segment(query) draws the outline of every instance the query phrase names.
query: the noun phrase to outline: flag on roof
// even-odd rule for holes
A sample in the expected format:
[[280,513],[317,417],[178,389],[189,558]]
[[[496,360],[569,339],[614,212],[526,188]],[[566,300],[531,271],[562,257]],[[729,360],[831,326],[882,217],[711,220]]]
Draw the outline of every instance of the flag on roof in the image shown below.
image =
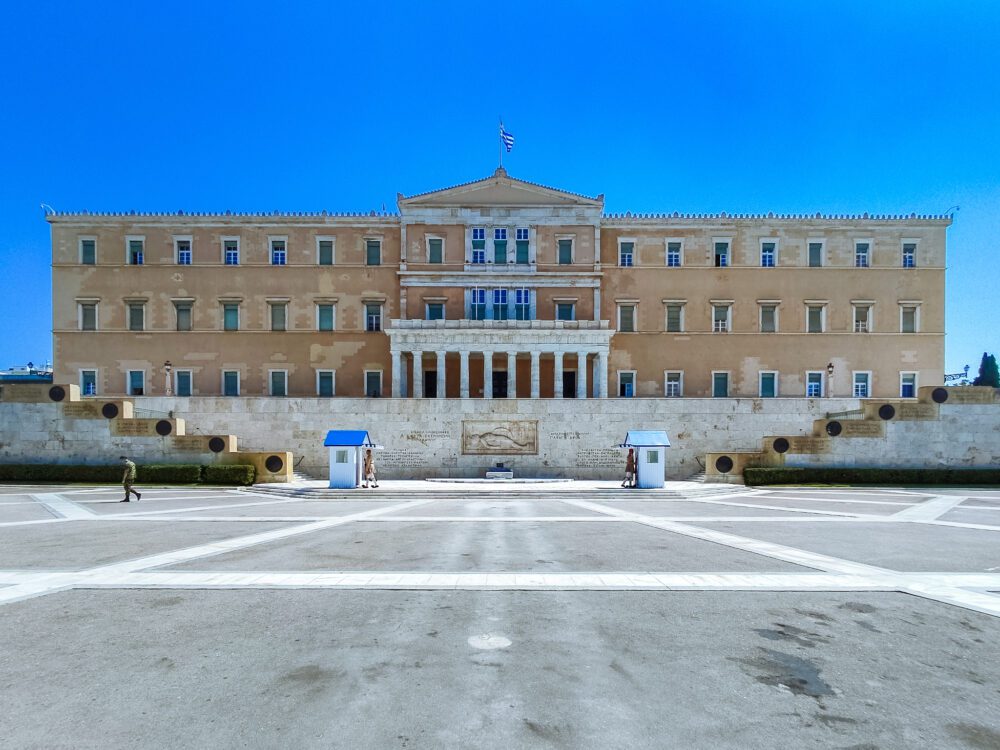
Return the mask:
[[514,136],[506,130],[501,121],[500,126],[500,138],[508,153],[511,151],[514,144]]

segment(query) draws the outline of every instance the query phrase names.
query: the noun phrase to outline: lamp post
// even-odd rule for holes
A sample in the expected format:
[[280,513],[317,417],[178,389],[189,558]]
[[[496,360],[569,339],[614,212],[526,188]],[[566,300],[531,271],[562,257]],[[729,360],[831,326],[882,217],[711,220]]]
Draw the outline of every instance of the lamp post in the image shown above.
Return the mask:
[[169,360],[164,363],[165,383],[165,396],[173,396],[171,377],[172,367],[171,362]]
[[835,369],[833,364],[831,360],[826,367],[826,371],[828,376],[828,380],[827,397],[832,398],[833,396],[832,392],[832,388],[834,369]]

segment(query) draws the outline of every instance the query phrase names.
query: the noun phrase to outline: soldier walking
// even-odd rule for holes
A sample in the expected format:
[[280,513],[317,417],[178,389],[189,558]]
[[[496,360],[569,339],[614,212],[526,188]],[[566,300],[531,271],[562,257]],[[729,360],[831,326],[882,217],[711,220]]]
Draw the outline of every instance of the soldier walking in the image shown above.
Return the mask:
[[134,494],[137,500],[141,500],[141,493],[132,488],[136,478],[136,464],[124,456],[120,456],[124,469],[124,473],[122,481],[125,492],[125,498],[121,502],[130,502],[130,495]]

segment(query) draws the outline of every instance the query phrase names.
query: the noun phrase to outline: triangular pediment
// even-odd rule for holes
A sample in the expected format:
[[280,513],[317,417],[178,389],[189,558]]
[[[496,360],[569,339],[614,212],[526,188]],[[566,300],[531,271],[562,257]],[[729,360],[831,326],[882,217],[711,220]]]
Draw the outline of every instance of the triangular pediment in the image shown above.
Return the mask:
[[603,208],[604,195],[593,198],[544,186],[510,177],[501,166],[491,177],[410,197],[398,194],[397,203],[401,211],[406,208],[434,207],[517,206],[574,206]]

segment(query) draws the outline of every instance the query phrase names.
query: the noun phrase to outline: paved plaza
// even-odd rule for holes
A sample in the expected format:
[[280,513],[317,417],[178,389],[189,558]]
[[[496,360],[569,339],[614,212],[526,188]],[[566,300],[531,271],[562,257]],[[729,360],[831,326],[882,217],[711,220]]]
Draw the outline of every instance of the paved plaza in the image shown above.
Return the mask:
[[386,481],[378,490],[326,493],[311,487],[231,489],[144,488],[142,501],[120,505],[121,489],[0,486],[0,746],[14,748],[852,748],[1000,748],[1000,489],[751,488],[672,482],[662,491],[618,490],[614,483],[487,484]]

